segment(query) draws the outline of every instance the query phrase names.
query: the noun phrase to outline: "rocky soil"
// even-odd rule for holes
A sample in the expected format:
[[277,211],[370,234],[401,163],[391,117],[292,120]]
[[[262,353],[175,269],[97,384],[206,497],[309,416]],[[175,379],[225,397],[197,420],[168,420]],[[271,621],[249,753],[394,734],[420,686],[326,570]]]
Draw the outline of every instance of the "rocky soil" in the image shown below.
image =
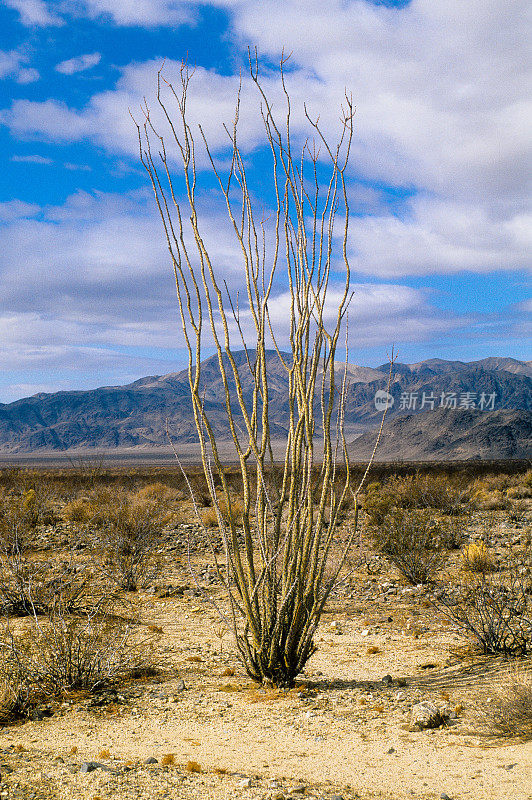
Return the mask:
[[[318,648],[294,689],[282,692],[257,686],[246,677],[233,653],[229,635],[221,628],[214,607],[203,601],[188,571],[186,551],[190,526],[183,525],[167,535],[163,578],[134,596],[135,607],[154,642],[151,659],[158,669],[151,677],[142,676],[93,696],[81,694],[40,708],[31,719],[0,728],[0,798],[44,800],[76,798],[80,800],[129,799],[275,800],[309,798],[317,800],[408,800],[532,800],[532,744],[513,739],[497,740],[485,732],[482,716],[493,690],[515,667],[505,659],[481,657],[433,606],[431,589],[410,586],[383,561],[375,557],[359,562],[328,605],[317,635]],[[501,552],[523,535],[519,525],[494,514],[491,532],[495,552]],[[200,584],[209,597],[223,604],[222,591],[201,553],[193,556]],[[67,525],[55,530],[56,544],[48,531],[43,533],[48,548],[58,548],[69,534]],[[531,669],[530,661],[521,660],[520,668]]]

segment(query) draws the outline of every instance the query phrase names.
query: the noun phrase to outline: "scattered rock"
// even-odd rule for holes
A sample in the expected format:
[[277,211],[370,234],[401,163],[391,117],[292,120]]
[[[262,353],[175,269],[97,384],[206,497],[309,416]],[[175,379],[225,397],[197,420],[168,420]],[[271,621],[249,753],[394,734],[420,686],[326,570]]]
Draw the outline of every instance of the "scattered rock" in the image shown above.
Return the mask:
[[392,685],[393,683],[393,679],[391,675],[387,674],[382,678],[382,682],[387,685]]
[[148,764],[154,764],[158,763],[158,760],[154,757],[149,757],[144,762],[144,764],[150,765]]
[[411,721],[413,727],[420,730],[425,729],[431,729],[439,727],[446,721],[440,710],[435,704],[429,701],[423,701],[414,705],[411,710]]
[[81,765],[80,770],[81,773],[89,773],[95,771],[96,769],[100,769],[103,771],[115,774],[118,774],[116,770],[114,770],[106,765],[99,762],[89,761],[91,762],[85,762]]
[[239,780],[237,785],[241,788],[250,788],[252,784],[252,780],[248,777]]

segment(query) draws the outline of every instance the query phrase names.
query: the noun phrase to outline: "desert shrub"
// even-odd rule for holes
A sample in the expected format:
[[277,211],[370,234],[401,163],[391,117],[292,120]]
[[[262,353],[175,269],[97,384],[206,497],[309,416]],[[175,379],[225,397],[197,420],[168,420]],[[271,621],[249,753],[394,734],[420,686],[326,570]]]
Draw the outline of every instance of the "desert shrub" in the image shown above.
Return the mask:
[[528,502],[524,499],[520,499],[511,501],[510,506],[508,510],[508,516],[509,520],[515,522],[520,523],[524,522],[527,518],[528,514]]
[[72,500],[65,505],[62,510],[62,516],[66,521],[85,524],[90,522],[94,516],[90,498],[86,497],[80,497]]
[[527,499],[532,497],[532,486],[523,483],[509,488],[506,493],[507,497],[513,500]]
[[532,469],[529,469],[524,475],[522,479],[521,483],[529,488],[532,488]]
[[457,489],[445,475],[421,474],[402,477],[394,476],[386,483],[386,491],[394,497],[397,506],[404,508],[429,508],[438,509],[446,513],[454,513],[459,507],[464,496],[463,492]]
[[216,527],[218,524],[218,519],[217,514],[215,508],[211,506],[212,507],[208,507],[201,512],[201,519],[204,526],[208,529]]
[[478,543],[470,542],[463,551],[462,556],[462,567],[467,572],[487,572],[495,569],[495,564],[491,553],[484,543]]
[[490,732],[500,736],[521,738],[527,740],[532,739],[532,674],[518,671],[507,680],[492,691],[490,704],[483,707],[482,712],[483,723],[487,725]]
[[[387,515],[395,509],[433,509],[448,515],[456,515],[461,511],[466,499],[466,492],[452,484],[445,475],[425,475],[417,474],[412,476],[400,476],[394,475],[384,484],[374,482],[368,485],[364,500],[364,509],[371,525],[381,525]],[[456,541],[452,540],[448,545],[453,547],[458,546],[461,538]]]
[[509,475],[502,473],[496,474],[488,474],[476,480],[474,485],[477,489],[485,492],[489,494],[494,491],[503,492],[510,486],[512,479]]
[[29,625],[15,632],[8,623],[0,635],[0,673],[15,685],[23,688],[26,695],[37,692],[46,697],[57,697],[74,690],[85,690],[94,691],[113,680],[126,677],[144,661],[147,651],[147,641],[138,639],[134,623],[112,613],[114,607],[101,601],[93,604],[91,608],[83,613],[75,615],[67,614],[59,604],[49,611],[43,618],[35,615],[29,619]]
[[100,527],[96,537],[95,548],[98,556],[101,569],[110,580],[126,591],[134,591],[147,585],[160,570],[161,554],[158,547],[160,531],[167,520],[165,512],[156,501],[140,501],[134,496],[123,493],[114,497],[113,504],[105,509],[101,509],[99,519]]
[[0,524],[0,606],[2,613],[18,616],[24,616],[35,612],[42,613],[60,601],[64,608],[73,610],[83,603],[90,579],[87,571],[75,565],[72,555],[59,563],[51,563],[36,556],[33,552],[33,536],[30,525],[20,513],[17,505],[4,504],[1,509]]
[[456,585],[448,587],[440,587],[436,593],[436,604],[444,614],[460,628],[474,638],[485,654],[502,653],[509,655],[522,655],[532,652],[532,589],[530,552],[511,552],[496,573],[483,572],[479,574],[469,573],[467,579]]
[[394,501],[391,495],[383,490],[381,486],[377,484],[371,484],[366,492],[364,500],[364,509],[368,517],[370,525],[375,526],[381,525],[384,521],[385,517],[391,512],[394,505]]
[[182,492],[159,481],[148,484],[137,491],[135,496],[139,502],[157,502],[161,504],[169,503],[175,500],[183,499],[184,496]]
[[506,494],[499,490],[487,491],[480,489],[473,494],[473,501],[476,506],[483,510],[496,511],[501,510],[505,510],[510,506],[510,501],[506,496]]
[[53,501],[51,495],[47,492],[42,491],[42,487],[38,487],[38,490],[32,487],[18,491],[13,491],[9,494],[4,494],[0,501],[0,517],[5,516],[14,516],[18,517],[21,523],[28,527],[35,527],[38,525],[48,525],[53,524],[56,520],[56,516]]
[[434,578],[447,559],[447,553],[442,541],[446,524],[445,520],[436,520],[427,509],[396,509],[386,515],[381,524],[370,529],[370,534],[374,547],[392,563],[410,583],[414,585],[427,583]]
[[224,522],[228,525],[232,523],[238,525],[242,523],[243,513],[243,506],[241,501],[233,496],[230,496],[228,501],[225,497],[217,497],[216,502],[213,506],[206,508],[201,515],[201,519],[206,528],[214,528],[218,526],[218,513],[220,513]]

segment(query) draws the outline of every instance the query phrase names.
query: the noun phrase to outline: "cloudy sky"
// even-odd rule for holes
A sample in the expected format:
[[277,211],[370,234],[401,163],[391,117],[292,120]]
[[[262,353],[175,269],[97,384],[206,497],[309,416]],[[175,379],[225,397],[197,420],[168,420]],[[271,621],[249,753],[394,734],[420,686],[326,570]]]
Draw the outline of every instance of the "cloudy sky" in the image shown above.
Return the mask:
[[[248,45],[258,47],[263,73],[274,98],[278,89],[275,67],[283,50],[292,52],[288,80],[297,119],[303,100],[332,132],[345,89],[351,92],[356,109],[354,142],[348,178],[351,213],[349,251],[355,295],[350,314],[351,361],[374,366],[383,362],[393,343],[406,363],[432,357],[469,360],[495,355],[531,359],[529,259],[532,230],[527,194],[530,173],[529,2],[512,0],[224,0],[3,0],[0,9],[0,131],[2,156],[0,210],[0,403],[38,392],[126,383],[148,374],[163,374],[183,367],[184,358],[169,260],[146,175],[139,163],[136,132],[130,116],[155,97],[157,70],[165,59],[165,73],[172,79],[184,57],[197,68],[189,89],[193,121],[202,121],[215,150],[224,141],[222,123],[231,123],[239,72],[246,67]],[[206,238],[218,269],[237,287],[241,268],[237,248],[221,218],[222,209],[207,175],[200,174]],[[257,187],[266,164],[256,96],[244,79],[241,145]]]

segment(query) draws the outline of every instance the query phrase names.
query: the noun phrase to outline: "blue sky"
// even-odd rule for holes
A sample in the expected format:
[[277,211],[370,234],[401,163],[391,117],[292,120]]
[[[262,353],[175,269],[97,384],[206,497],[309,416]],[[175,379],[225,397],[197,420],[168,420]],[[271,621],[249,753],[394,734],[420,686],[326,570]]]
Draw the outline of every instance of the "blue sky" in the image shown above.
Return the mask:
[[[170,78],[183,58],[198,67],[190,88],[194,120],[202,120],[215,149],[221,141],[221,123],[231,121],[238,75],[246,64],[247,47],[257,45],[270,89],[275,95],[275,71],[282,49],[291,52],[289,82],[296,109],[304,99],[332,133],[344,88],[351,90],[356,107],[355,134],[348,181],[351,212],[349,251],[355,295],[350,316],[352,362],[380,365],[394,343],[402,361],[411,362],[433,357],[469,360],[495,355],[531,360],[529,259],[532,231],[529,200],[530,109],[529,4],[518,0],[419,0],[398,3],[363,0],[204,0],[4,0],[0,8],[0,343],[0,403],[39,392],[127,383],[142,376],[180,370],[185,357],[177,316],[171,267],[145,174],[139,163],[135,129],[128,114],[154,98],[157,69],[165,58]],[[245,82],[242,145],[256,187],[267,186],[257,103]],[[204,224],[214,259],[235,289],[238,284],[238,255],[226,234],[218,201],[212,200]],[[206,172],[199,177],[209,200],[213,183]]]

